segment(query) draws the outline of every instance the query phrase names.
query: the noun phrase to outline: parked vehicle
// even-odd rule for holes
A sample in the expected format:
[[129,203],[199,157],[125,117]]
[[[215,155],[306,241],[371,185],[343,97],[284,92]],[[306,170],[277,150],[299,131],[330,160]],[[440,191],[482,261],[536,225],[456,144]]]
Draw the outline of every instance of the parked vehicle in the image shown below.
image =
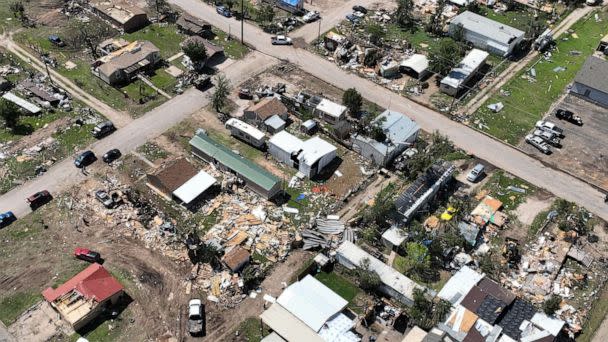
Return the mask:
[[250,89],[248,88],[240,88],[239,93],[239,98],[242,99],[252,100],[253,99],[253,95]]
[[104,190],[99,190],[95,192],[95,196],[97,200],[101,202],[104,206],[105,207],[110,209],[114,206],[114,202],[110,195]]
[[8,212],[1,213],[0,216],[0,228],[3,228],[9,226],[12,222],[16,221],[16,217],[12,211],[6,211]]
[[313,22],[319,19],[320,17],[320,13],[317,11],[308,11],[302,18],[302,20],[307,23]]
[[529,134],[525,137],[525,141],[533,146],[543,153],[547,155],[551,153],[551,150],[549,146],[542,138],[538,136],[534,136],[533,134]]
[[51,195],[47,190],[42,190],[44,191],[37,192],[26,199],[33,211],[34,210],[51,201],[52,200],[52,196]]
[[111,133],[116,130],[116,129],[112,122],[110,121],[106,121],[97,125],[91,130],[91,134],[96,138],[101,138]]
[[555,115],[558,119],[563,120],[570,122],[579,126],[582,126],[583,124],[582,118],[578,115],[574,114],[572,111],[561,109],[557,109],[555,113]]
[[555,147],[561,148],[562,147],[560,138],[554,133],[549,131],[544,131],[540,129],[536,129],[533,133],[533,135],[541,137],[541,138],[549,144]]
[[221,15],[225,17],[230,18],[232,15],[231,11],[226,7],[224,5],[220,5],[216,7],[216,12]]
[[541,120],[536,122],[536,127],[542,130],[554,133],[559,137],[562,138],[564,137],[563,130],[557,126],[553,123],[546,121]]
[[476,182],[483,174],[485,170],[485,166],[482,164],[477,164],[468,174],[466,179],[471,182]]
[[346,15],[346,19],[350,21],[351,23],[356,24],[360,22],[361,18],[353,13]]
[[49,41],[53,44],[59,47],[63,47],[66,45],[59,36],[55,35],[49,35],[48,38]]
[[188,330],[191,335],[198,335],[203,332],[204,320],[204,308],[201,299],[193,299],[189,301],[188,308]]
[[116,160],[121,157],[122,154],[121,154],[120,150],[116,149],[111,149],[103,155],[102,160],[106,163],[110,163]]
[[97,160],[97,158],[93,152],[89,150],[88,150],[78,155],[79,156],[75,159],[74,163],[77,168],[81,168],[87,166],[91,164]]
[[78,259],[86,261],[93,263],[100,263],[102,259],[100,253],[84,248],[79,247],[74,249],[74,256]]
[[292,45],[292,39],[284,35],[276,35],[278,36],[273,36],[271,37],[271,41],[272,45]]
[[367,14],[368,10],[364,7],[360,5],[356,5],[352,7],[353,11],[359,12],[365,14]]

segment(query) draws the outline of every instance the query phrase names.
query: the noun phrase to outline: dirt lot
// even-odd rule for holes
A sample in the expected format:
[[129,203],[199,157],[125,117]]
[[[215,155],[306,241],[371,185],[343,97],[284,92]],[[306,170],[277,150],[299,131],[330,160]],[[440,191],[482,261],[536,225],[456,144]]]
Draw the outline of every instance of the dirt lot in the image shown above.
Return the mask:
[[558,119],[551,113],[546,119],[555,123],[564,130],[565,137],[562,141],[562,149],[552,148],[553,153],[547,156],[541,153],[529,144],[522,142],[520,147],[545,162],[571,173],[596,185],[608,190],[608,156],[605,152],[608,148],[608,117],[606,109],[583,100],[574,96],[568,95],[554,108],[563,108],[573,111],[582,117],[584,125],[580,127]]

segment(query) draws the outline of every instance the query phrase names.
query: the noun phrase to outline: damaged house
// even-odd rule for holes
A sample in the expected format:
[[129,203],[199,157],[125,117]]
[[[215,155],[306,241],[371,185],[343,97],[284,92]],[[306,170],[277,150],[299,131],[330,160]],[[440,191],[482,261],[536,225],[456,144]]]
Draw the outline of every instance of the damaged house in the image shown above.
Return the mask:
[[487,52],[476,49],[473,49],[468,53],[456,67],[452,69],[448,75],[441,80],[440,85],[440,90],[445,93],[451,96],[457,96],[459,92],[465,88],[467,83],[472,79],[485,63],[485,62],[489,55]]
[[325,168],[336,158],[337,148],[319,137],[314,137],[304,141],[285,131],[281,131],[273,136],[268,142],[268,152],[276,158],[280,162],[297,169],[308,178],[312,178],[322,173]]
[[146,71],[151,69],[161,60],[160,51],[155,45],[148,41],[135,41],[128,45],[96,60],[93,65],[93,73],[109,85],[115,85],[129,82],[136,77],[138,73]]
[[163,195],[169,199],[173,199],[186,205],[193,202],[216,183],[215,179],[204,171],[199,171],[189,162],[186,159],[182,158],[172,162],[155,172],[147,175],[147,185]]
[[194,36],[207,37],[212,34],[212,26],[208,23],[202,20],[187,13],[183,13],[176,22],[177,27],[181,32],[185,34]]
[[147,25],[148,23],[148,18],[145,12],[140,8],[121,0],[107,0],[105,1],[95,1],[90,3],[93,12],[101,18],[110,22],[114,26],[125,32],[133,32]]
[[54,289],[50,287],[41,293],[44,298],[61,316],[65,320],[76,330],[80,329],[97,317],[101,313],[104,308],[117,303],[124,290],[122,285],[100,264],[94,263],[63,284]]
[[281,182],[279,178],[253,162],[237,154],[227,147],[217,142],[208,136],[204,130],[199,129],[189,142],[193,155],[211,164],[215,167],[233,174],[243,181],[246,187],[267,199],[275,197],[281,190]]
[[378,126],[381,130],[381,137],[370,137],[357,134],[352,137],[352,146],[353,150],[362,156],[370,160],[376,165],[384,167],[390,164],[392,160],[404,151],[416,141],[420,127],[412,120],[401,113],[388,110],[386,110],[373,120],[370,126]]
[[289,111],[279,98],[273,97],[266,97],[257,103],[245,109],[243,115],[242,119],[247,122],[265,131],[272,133],[279,131],[285,126],[289,116]]
[[462,36],[466,41],[471,43],[476,47],[493,54],[505,57],[511,54],[523,40],[525,32],[493,20],[486,17],[469,11],[465,11],[452,19],[449,26],[449,35],[454,36],[458,31],[462,30]]

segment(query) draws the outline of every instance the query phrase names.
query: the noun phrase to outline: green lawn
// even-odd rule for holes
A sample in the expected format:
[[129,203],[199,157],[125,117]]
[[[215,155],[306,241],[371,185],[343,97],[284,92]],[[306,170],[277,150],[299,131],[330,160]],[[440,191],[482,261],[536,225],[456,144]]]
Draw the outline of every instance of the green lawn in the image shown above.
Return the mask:
[[[505,211],[510,211],[516,209],[518,205],[524,202],[527,196],[537,191],[536,188],[532,185],[516,177],[506,173],[502,169],[495,172],[484,186],[484,189],[488,190],[490,195],[498,199],[503,203],[503,207]],[[517,192],[507,189],[510,186],[524,189],[525,193]]]
[[334,272],[329,273],[321,272],[314,276],[318,280],[351,304],[355,298],[361,291],[360,289],[347,279],[338,274]]
[[133,33],[124,34],[123,38],[131,42],[137,40],[147,40],[151,42],[160,49],[162,58],[166,59],[181,51],[180,43],[185,39],[184,35],[178,32],[176,25],[172,24],[152,24]]
[[31,291],[33,292],[18,292],[12,293],[0,301],[0,320],[7,326],[13,323],[18,316],[25,310],[33,305],[37,302],[42,298],[40,293]]
[[261,320],[257,317],[249,317],[244,321],[240,323],[238,327],[230,336],[235,337],[238,330],[240,336],[244,337],[246,341],[253,342],[258,342],[262,340],[266,336],[270,333],[270,332],[266,326],[260,324]]
[[[216,36],[213,42],[223,47],[225,55],[230,58],[235,59],[240,59],[244,57],[249,51],[248,47],[240,43],[240,40],[234,39],[226,40],[227,35],[228,34],[224,32],[213,27],[213,32]],[[236,30],[236,24],[235,27]]]
[[[526,8],[520,8],[514,11],[500,12],[498,13],[487,7],[479,5],[481,14],[491,19],[504,24],[521,30],[526,31],[534,21],[534,11]],[[538,10],[538,20],[542,23],[550,17],[547,13]]]
[[[571,29],[574,34],[563,34],[558,41],[557,49],[553,51],[550,60],[541,57],[534,60],[507,83],[502,89],[511,92],[510,96],[495,95],[486,102],[473,116],[471,124],[500,139],[512,144],[517,144],[542,116],[548,111],[550,107],[561,95],[572,80],[586,59],[595,49],[600,39],[608,32],[608,28],[604,25],[595,21],[594,16],[597,12],[604,23],[608,18],[606,11],[595,11],[575,24]],[[502,101],[505,107],[500,113],[493,113],[485,106]],[[536,72],[536,78],[534,82],[524,78],[532,66]],[[553,71],[558,67],[562,67],[566,70],[558,71]],[[581,52],[580,55],[570,53],[573,51]]]
[[157,160],[166,158],[168,156],[168,152],[163,149],[154,143],[152,142],[147,142],[144,144],[137,148],[137,152],[141,153],[143,155],[149,160],[153,162]]

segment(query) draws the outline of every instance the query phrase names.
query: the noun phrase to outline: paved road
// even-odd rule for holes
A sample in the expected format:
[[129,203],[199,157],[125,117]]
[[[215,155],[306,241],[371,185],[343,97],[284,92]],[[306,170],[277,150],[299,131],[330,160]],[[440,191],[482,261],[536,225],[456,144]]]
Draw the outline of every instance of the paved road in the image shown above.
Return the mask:
[[[110,149],[117,148],[125,154],[133,151],[148,140],[154,138],[207,105],[209,101],[209,91],[203,93],[195,89],[189,89],[183,94],[175,97],[137,119],[133,120],[125,126],[109,136],[90,145],[87,149],[93,150],[98,157]],[[53,193],[58,193],[69,187],[77,184],[87,178],[73,164],[73,158],[66,158],[53,166],[43,175],[25,183],[0,197],[0,211],[12,210],[18,218],[31,212],[24,198],[38,191],[46,189]],[[278,61],[263,54],[254,52],[242,60],[232,63],[225,71],[226,77],[234,84],[238,84],[253,76],[260,71],[260,65],[269,65]],[[96,164],[103,164],[99,160]]]
[[[341,89],[354,87],[367,99],[384,107],[401,112],[411,117],[426,131],[438,131],[446,135],[459,147],[537,186],[545,189],[558,196],[574,202],[585,207],[604,219],[608,221],[608,205],[603,203],[604,195],[593,187],[563,172],[547,167],[537,160],[511,147],[459,123],[453,121],[441,114],[398,95],[374,83],[347,72],[323,58],[305,50],[281,46],[272,46],[268,35],[252,24],[245,23],[245,42],[265,54],[295,63],[303,70]],[[189,13],[200,18],[221,29],[226,29],[229,24],[233,29],[237,22],[233,19],[227,19],[216,14],[212,7],[197,0],[170,0],[170,2],[181,7]]]

